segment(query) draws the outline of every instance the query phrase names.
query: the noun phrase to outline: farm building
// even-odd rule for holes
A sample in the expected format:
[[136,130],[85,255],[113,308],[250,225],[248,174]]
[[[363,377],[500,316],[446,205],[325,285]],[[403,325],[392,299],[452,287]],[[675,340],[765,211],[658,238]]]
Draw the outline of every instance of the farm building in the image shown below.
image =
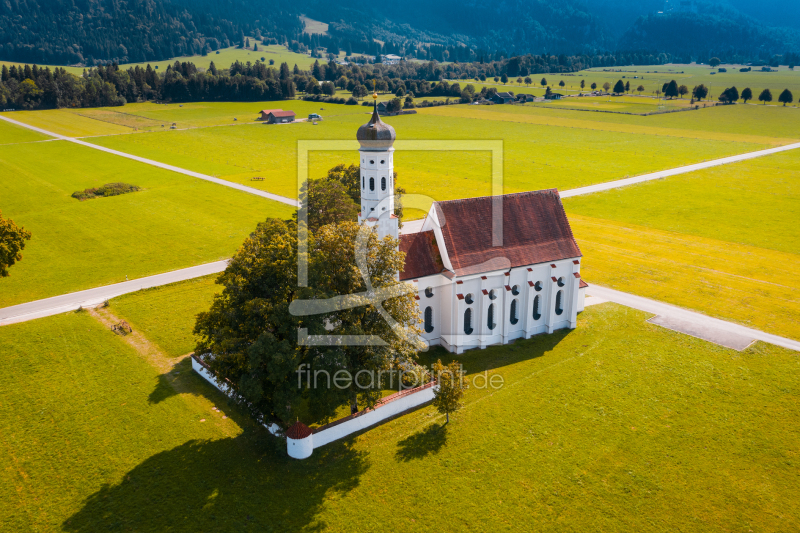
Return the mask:
[[266,122],[269,124],[289,123],[295,121],[295,113],[291,111],[272,110],[267,114]]
[[584,293],[580,272],[582,255],[574,238],[557,190],[553,189],[433,203],[419,232],[400,235],[394,208],[393,159],[395,130],[381,120],[376,104],[371,120],[358,130],[361,177],[361,210],[358,221],[373,226],[381,239],[388,235],[399,240],[399,249],[407,254],[399,278],[415,285],[417,300],[423,321],[423,338],[431,345],[440,345],[452,352],[460,353],[467,349],[507,343],[512,340],[564,328],[575,328]]
[[500,92],[492,94],[491,99],[494,103],[499,104],[503,104],[512,103],[515,98],[514,94],[511,92]]
[[268,119],[269,114],[273,112],[279,112],[283,110],[281,109],[270,109],[268,110],[261,110],[260,112],[260,116],[257,120],[263,121],[267,121]]

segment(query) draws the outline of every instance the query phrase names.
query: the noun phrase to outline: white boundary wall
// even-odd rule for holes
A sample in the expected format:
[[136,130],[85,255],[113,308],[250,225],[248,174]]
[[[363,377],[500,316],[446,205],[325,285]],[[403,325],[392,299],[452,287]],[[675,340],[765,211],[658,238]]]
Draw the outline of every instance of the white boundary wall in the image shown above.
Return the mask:
[[[220,385],[212,374],[192,356],[191,359],[193,370],[196,372],[208,382],[227,396],[229,388],[227,385]],[[272,424],[269,426],[263,425],[274,435],[278,435],[280,428],[276,424]]]
[[[312,450],[372,426],[397,415],[433,400],[435,391],[438,385],[433,385],[414,392],[410,392],[398,398],[356,416],[350,419],[317,432],[310,437]],[[211,373],[192,356],[192,369],[216,388],[228,396],[228,388],[225,384],[220,385]],[[265,426],[272,434],[277,435],[280,429],[275,423],[270,426]]]
[[314,448],[317,448],[367,428],[403,412],[433,400],[436,385],[411,393],[377,407],[351,419],[315,433],[312,435]]

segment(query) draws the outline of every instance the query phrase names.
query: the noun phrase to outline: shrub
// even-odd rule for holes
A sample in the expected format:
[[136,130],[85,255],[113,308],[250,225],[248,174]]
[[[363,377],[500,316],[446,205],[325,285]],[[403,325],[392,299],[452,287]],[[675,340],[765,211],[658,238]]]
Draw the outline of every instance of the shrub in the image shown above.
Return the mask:
[[353,97],[350,97],[345,103],[345,105],[358,105],[358,101]]
[[138,186],[117,182],[106,184],[98,188],[89,188],[82,191],[77,191],[72,194],[72,197],[82,201],[97,198],[114,196],[138,191],[142,189]]

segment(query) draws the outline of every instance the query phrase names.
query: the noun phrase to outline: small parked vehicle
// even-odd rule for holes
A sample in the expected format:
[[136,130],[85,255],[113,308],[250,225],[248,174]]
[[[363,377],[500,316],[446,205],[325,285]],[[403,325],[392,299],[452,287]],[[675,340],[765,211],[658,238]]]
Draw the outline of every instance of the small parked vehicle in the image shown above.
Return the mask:
[[308,115],[308,120],[322,120],[322,116],[316,113],[312,113]]

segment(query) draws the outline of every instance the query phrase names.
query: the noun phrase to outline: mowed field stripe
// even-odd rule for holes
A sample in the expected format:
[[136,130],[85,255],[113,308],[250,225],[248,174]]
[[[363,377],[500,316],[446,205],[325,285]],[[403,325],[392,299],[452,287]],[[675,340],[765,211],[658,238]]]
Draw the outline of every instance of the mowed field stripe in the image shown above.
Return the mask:
[[76,138],[62,135],[52,132],[11,119],[0,114],[0,119],[13,124],[65,141],[77,144],[108,153],[167,170],[211,182],[295,207],[297,207],[297,201],[292,199],[243,185],[185,169],[156,161],[86,142]]

